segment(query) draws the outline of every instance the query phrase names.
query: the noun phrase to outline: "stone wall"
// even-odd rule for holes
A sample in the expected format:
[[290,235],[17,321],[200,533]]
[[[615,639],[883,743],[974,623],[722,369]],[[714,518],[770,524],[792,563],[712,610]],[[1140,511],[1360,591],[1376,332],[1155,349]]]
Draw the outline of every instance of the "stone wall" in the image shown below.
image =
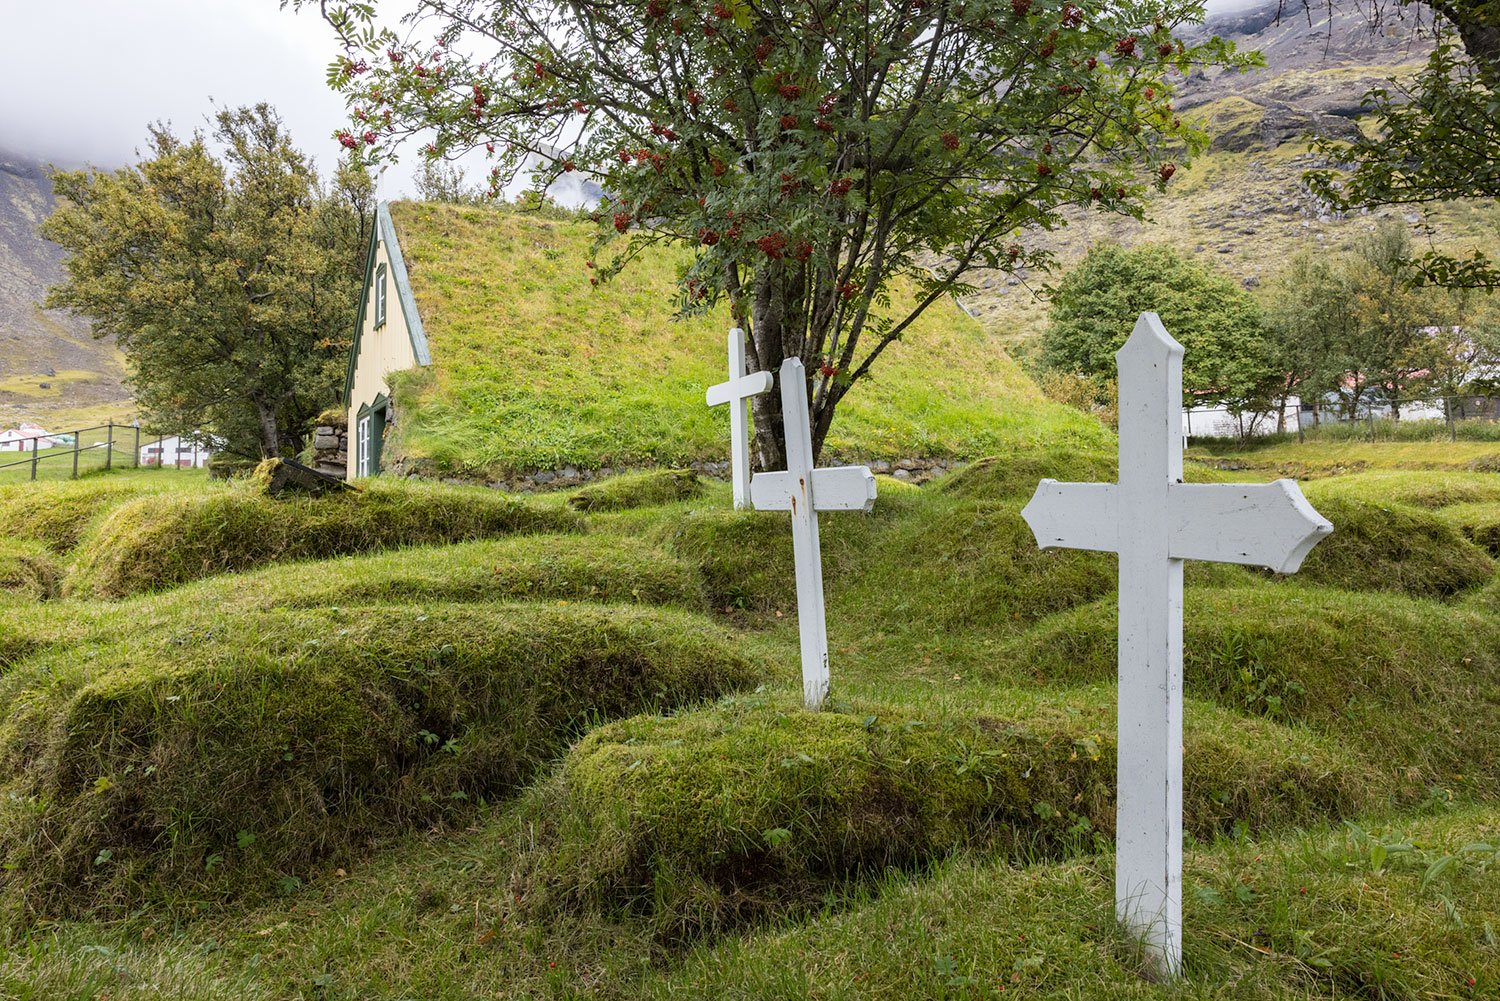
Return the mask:
[[312,466],[319,472],[342,478],[346,475],[348,463],[348,424],[347,415],[334,412],[326,412],[319,417],[314,430]]
[[[624,473],[642,472],[654,467],[605,467],[593,469],[568,465],[561,468],[520,473],[504,478],[487,481],[485,485],[491,488],[520,493],[547,492],[571,488]],[[892,461],[876,460],[867,463],[874,473],[888,475],[905,482],[920,484],[951,471],[964,464],[956,460],[915,458]],[[728,481],[731,477],[729,463],[725,461],[689,463],[688,468],[704,476]],[[431,477],[431,470],[422,468],[421,463],[398,460],[384,470],[390,475],[423,478]],[[473,482],[445,476],[444,482],[460,484]]]

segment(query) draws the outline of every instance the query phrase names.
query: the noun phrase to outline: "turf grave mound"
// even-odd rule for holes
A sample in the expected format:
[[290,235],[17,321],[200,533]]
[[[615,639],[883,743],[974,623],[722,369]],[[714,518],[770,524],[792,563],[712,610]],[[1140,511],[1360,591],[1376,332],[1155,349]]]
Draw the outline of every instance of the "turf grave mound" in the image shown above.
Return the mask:
[[53,554],[39,541],[23,538],[0,538],[0,603],[11,601],[25,602],[46,600],[56,595],[60,579],[60,572]]
[[[1448,605],[1396,595],[1311,588],[1202,588],[1185,606],[1184,673],[1186,691],[1238,712],[1323,732],[1382,767],[1398,800],[1423,797],[1433,789],[1454,788],[1473,796],[1500,795],[1500,764],[1491,751],[1500,738],[1500,620],[1472,604]],[[1116,606],[1106,600],[1055,615],[1006,643],[997,653],[993,676],[1026,679],[1041,685],[1073,685],[1111,681],[1117,672]]]
[[151,899],[218,899],[300,877],[314,861],[350,852],[374,836],[430,825],[463,814],[484,799],[508,795],[587,727],[604,719],[687,704],[750,685],[758,675],[723,629],[692,613],[591,606],[511,605],[248,613],[131,636],[86,658],[43,649],[16,662],[0,681],[6,714],[0,726],[0,766],[7,777],[0,800],[0,883],[31,917],[123,909]]
[[1485,584],[1495,573],[1495,563],[1482,547],[1469,540],[1453,523],[1427,510],[1399,505],[1383,505],[1334,493],[1316,500],[1317,510],[1335,526],[1333,534],[1319,542],[1294,576],[1277,575],[1276,580],[1324,585],[1355,591],[1372,590],[1400,592],[1417,597],[1446,598]]
[[97,517],[125,502],[148,493],[180,492],[198,488],[195,482],[191,487],[167,474],[161,479],[148,476],[121,476],[93,475],[77,480],[0,486],[0,522],[11,536],[39,540],[58,553],[71,551],[85,535]]
[[[643,917],[659,940],[674,942],[717,934],[755,920],[807,910],[852,879],[927,865],[959,849],[978,848],[1025,860],[1090,850],[1113,829],[1114,736],[1064,710],[1011,718],[972,712],[941,714],[870,704],[813,713],[748,695],[670,717],[632,717],[593,730],[568,753],[560,770],[537,791],[540,845],[521,870],[532,905],[540,909],[584,907]],[[1189,734],[1184,805],[1189,831],[1206,838],[1240,824],[1253,828],[1341,815],[1358,804],[1365,770],[1333,751],[1261,720],[1237,727],[1218,718],[1218,727]]]
[[579,489],[569,496],[568,503],[574,509],[583,512],[597,512],[614,511],[661,505],[696,498],[704,493],[704,483],[693,471],[677,469],[652,471],[615,476]]
[[1442,471],[1379,470],[1314,480],[1304,485],[1304,492],[1315,507],[1326,498],[1351,498],[1384,505],[1399,504],[1428,509],[1439,509],[1461,504],[1484,502],[1500,502],[1500,475],[1493,473]]
[[270,566],[238,576],[209,578],[161,595],[138,599],[153,608],[189,609],[203,605],[244,610],[283,608],[315,608],[380,604],[477,603],[524,601],[623,603],[707,610],[707,601],[697,568],[638,538],[598,535],[549,535],[537,534],[446,545],[416,547],[321,561]]
[[574,531],[582,527],[577,514],[543,507],[485,489],[404,483],[370,483],[363,490],[316,497],[269,498],[244,485],[195,495],[153,496],[130,501],[109,514],[78,547],[67,581],[68,594],[112,599],[160,590],[218,573],[243,571],[276,562],[323,558],[403,546],[462,541],[513,534]]

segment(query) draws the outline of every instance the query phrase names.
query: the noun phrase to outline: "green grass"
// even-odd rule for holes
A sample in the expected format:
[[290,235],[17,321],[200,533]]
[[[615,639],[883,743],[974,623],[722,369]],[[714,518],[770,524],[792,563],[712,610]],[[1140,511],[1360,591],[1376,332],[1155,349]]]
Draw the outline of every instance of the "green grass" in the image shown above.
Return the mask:
[[[728,411],[703,405],[704,389],[724,380],[727,311],[685,321],[671,318],[677,270],[689,260],[686,250],[648,250],[618,281],[593,290],[584,264],[595,230],[586,224],[546,219],[504,210],[400,202],[391,206],[435,363],[427,369],[398,374],[392,381],[402,420],[386,454],[448,473],[477,477],[564,466],[673,466],[725,457],[728,438]],[[927,457],[977,458],[1016,443],[1099,444],[1108,438],[1094,420],[1046,401],[983,328],[950,303],[937,303],[875,364],[872,381],[854,390],[838,411],[825,448],[826,460]]]
[[1313,479],[1357,473],[1400,470],[1447,472],[1494,472],[1493,465],[1500,456],[1500,444],[1493,442],[1330,442],[1313,439],[1304,444],[1283,440],[1268,443],[1196,440],[1187,452],[1189,458],[1220,465],[1242,478],[1248,473],[1253,478],[1283,476],[1298,479]]
[[490,490],[429,485],[392,484],[376,481],[359,490],[316,497],[269,498],[246,483],[195,495],[159,495],[135,499],[112,511],[79,546],[66,583],[70,594],[112,598],[157,590],[218,573],[242,571],[274,562],[327,557],[400,546],[460,541],[518,533],[567,531],[578,527],[576,518],[561,510],[545,508]]
[[59,553],[71,551],[99,516],[130,499],[152,493],[189,494],[203,487],[205,482],[201,475],[186,474],[180,477],[169,471],[120,472],[86,477],[75,481],[0,486],[0,521],[12,535],[41,541]]
[[[616,484],[628,501],[574,513],[562,493],[526,502],[567,529],[284,562],[110,602],[75,597],[8,601],[0,624],[0,866],[8,909],[0,917],[0,994],[52,999],[355,998],[953,997],[1040,996],[1174,998],[1485,998],[1500,963],[1483,927],[1500,923],[1494,861],[1464,844],[1498,840],[1500,789],[1500,584],[1473,533],[1486,521],[1492,474],[1397,471],[1320,478],[1308,492],[1340,526],[1300,579],[1191,564],[1186,603],[1185,809],[1189,836],[1187,977],[1171,992],[1140,981],[1136,956],[1110,920],[1115,721],[1114,558],[1037,550],[1018,514],[1038,476],[1110,478],[1114,466],[1104,451],[1018,448],[925,488],[883,486],[873,513],[822,517],[833,692],[827,713],[803,712],[786,515],[730,511],[727,485],[713,481],[687,497]],[[430,516],[455,526],[476,515],[457,503]],[[430,496],[404,483],[383,485],[417,506]],[[1198,479],[1240,476],[1196,466]]]

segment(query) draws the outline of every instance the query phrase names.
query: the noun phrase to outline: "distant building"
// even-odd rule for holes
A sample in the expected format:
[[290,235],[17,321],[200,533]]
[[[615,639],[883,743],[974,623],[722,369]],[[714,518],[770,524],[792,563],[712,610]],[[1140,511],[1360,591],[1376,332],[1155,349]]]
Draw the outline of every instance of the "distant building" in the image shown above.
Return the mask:
[[74,439],[72,435],[49,432],[35,423],[22,423],[19,427],[0,431],[0,451],[30,452],[34,449],[41,451],[72,444]]
[[216,442],[206,436],[170,436],[155,440],[150,440],[139,449],[139,464],[144,467],[174,466],[178,468],[203,468],[207,466]]

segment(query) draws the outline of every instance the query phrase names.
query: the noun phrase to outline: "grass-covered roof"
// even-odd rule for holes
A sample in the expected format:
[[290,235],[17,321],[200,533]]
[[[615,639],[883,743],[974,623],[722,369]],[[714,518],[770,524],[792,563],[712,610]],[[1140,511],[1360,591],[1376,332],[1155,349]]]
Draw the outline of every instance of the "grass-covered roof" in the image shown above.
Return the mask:
[[[677,270],[690,259],[686,250],[650,250],[613,283],[594,289],[586,266],[593,230],[590,225],[506,209],[406,202],[390,206],[433,355],[433,366],[397,377],[395,391],[401,420],[389,455],[427,461],[441,471],[477,476],[574,464],[585,467],[677,464],[727,456],[728,411],[705,406],[704,389],[725,378],[727,310],[683,321],[672,316]],[[841,406],[827,442],[826,459],[929,457],[975,458],[1017,443],[1048,441],[1100,442],[1103,432],[1086,417],[1046,402],[992,335],[950,302],[933,305]]]

